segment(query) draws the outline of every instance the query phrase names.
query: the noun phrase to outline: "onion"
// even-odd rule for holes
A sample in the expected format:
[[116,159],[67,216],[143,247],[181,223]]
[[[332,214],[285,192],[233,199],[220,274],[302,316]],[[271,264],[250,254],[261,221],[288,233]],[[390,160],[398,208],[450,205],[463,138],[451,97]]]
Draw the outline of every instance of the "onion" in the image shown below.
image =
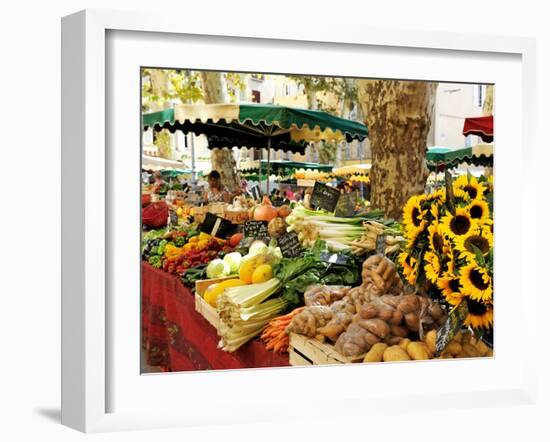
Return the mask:
[[263,200],[261,205],[257,207],[254,211],[254,220],[261,221],[270,221],[277,216],[278,212],[277,208],[273,208],[269,199],[266,195]]

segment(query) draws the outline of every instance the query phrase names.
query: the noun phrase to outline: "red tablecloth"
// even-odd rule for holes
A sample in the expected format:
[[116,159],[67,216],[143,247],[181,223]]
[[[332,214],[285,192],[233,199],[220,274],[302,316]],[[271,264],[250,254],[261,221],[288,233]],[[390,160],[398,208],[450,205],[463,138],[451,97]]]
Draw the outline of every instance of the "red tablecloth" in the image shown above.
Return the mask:
[[228,353],[217,348],[219,338],[215,329],[195,310],[194,295],[176,276],[154,268],[146,263],[142,263],[142,344],[147,356],[147,364],[157,366],[166,371],[179,371],[289,366],[288,355],[276,354],[265,349],[264,345],[257,339],[249,342],[234,353]]

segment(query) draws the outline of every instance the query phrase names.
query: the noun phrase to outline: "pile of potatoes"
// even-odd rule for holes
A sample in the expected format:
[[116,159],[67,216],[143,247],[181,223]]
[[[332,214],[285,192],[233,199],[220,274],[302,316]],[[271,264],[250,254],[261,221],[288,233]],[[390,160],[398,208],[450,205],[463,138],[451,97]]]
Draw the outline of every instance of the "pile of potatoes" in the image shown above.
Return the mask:
[[482,341],[477,339],[469,332],[460,332],[455,337],[447,346],[443,351],[439,357],[434,357],[436,346],[436,330],[430,330],[424,337],[424,341],[412,341],[407,338],[403,339],[396,345],[391,345],[381,342],[374,344],[364,358],[364,362],[368,363],[377,362],[440,359],[482,357],[492,357],[493,351]]
[[391,346],[398,344],[412,333],[423,336],[424,332],[435,328],[443,323],[446,317],[441,307],[435,302],[424,296],[410,294],[397,296],[389,295],[384,295],[372,298],[367,304],[360,306],[346,331],[339,335],[334,348],[344,356],[355,357],[363,354],[370,350],[376,343],[384,343]]

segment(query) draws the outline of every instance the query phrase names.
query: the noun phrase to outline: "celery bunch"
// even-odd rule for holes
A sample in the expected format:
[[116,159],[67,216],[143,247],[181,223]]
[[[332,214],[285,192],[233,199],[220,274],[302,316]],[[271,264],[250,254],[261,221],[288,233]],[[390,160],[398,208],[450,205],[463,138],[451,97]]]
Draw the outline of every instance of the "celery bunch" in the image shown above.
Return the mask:
[[285,308],[286,303],[282,298],[269,298],[280,289],[281,283],[277,278],[272,278],[268,282],[228,288],[217,298],[217,307],[221,322],[219,332],[221,336],[219,347],[228,352],[233,352],[251,339],[260,334],[265,325]]

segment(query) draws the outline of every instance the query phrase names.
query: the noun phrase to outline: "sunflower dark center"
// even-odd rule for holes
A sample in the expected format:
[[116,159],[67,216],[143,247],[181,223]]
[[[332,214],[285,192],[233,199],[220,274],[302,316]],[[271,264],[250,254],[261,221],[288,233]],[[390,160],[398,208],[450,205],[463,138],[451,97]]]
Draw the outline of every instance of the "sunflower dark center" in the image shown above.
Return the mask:
[[450,227],[454,234],[458,235],[462,235],[468,232],[470,228],[471,223],[468,217],[463,215],[457,215],[450,221]]
[[420,210],[416,207],[414,207],[412,213],[412,219],[413,223],[417,228],[421,223]]
[[469,312],[473,315],[480,316],[484,315],[487,311],[487,307],[483,304],[472,299],[468,297],[467,296],[466,300]]
[[459,292],[460,288],[460,286],[459,279],[451,279],[449,282],[449,286],[453,292]]
[[443,251],[443,246],[444,244],[442,236],[439,233],[435,232],[433,236],[433,246],[436,251],[440,253],[444,252]]
[[483,213],[483,209],[482,207],[478,205],[475,205],[470,208],[470,214],[472,218],[478,219],[482,217]]
[[488,288],[489,287],[489,283],[484,281],[482,274],[475,268],[471,270],[469,278],[472,283],[476,288],[480,290],[484,290]]
[[477,197],[478,189],[470,185],[466,185],[464,188],[464,192],[465,190],[469,195],[471,199],[475,199]]
[[464,247],[470,252],[475,253],[475,251],[472,246],[474,246],[478,249],[484,254],[488,253],[490,248],[489,241],[483,237],[478,235],[474,235],[467,238],[464,243]]

